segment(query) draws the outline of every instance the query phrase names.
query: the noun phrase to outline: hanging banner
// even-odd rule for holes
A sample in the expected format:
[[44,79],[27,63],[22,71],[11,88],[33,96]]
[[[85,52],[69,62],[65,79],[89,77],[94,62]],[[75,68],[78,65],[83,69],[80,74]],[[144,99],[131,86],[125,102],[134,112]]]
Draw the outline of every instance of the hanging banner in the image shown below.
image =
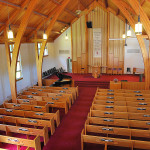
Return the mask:
[[93,28],[93,57],[101,57],[101,46],[102,48],[101,43],[101,28]]

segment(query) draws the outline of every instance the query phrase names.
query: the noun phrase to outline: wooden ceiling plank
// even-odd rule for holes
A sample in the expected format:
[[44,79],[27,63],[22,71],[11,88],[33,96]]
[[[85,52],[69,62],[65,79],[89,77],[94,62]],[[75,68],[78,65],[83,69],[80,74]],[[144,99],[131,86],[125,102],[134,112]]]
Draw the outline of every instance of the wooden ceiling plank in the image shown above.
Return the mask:
[[[36,61],[37,71],[38,81],[38,85],[41,86],[42,84],[42,66],[44,51],[47,41],[46,39],[44,42],[43,40],[41,47],[39,57],[36,56]],[[54,15],[51,21],[50,22],[50,23],[46,30],[47,37],[49,37],[49,36],[54,25],[59,16],[65,8],[70,1],[71,0],[64,0],[62,3],[62,5],[58,6],[58,10]]]
[[108,0],[103,1],[105,2],[105,8],[108,8]]
[[57,20],[57,22],[63,24],[67,26],[70,26],[70,23],[67,23],[63,21]]
[[141,0],[140,3],[142,7],[146,1],[147,0]]
[[[70,10],[66,8],[64,10],[68,13],[75,17],[78,17],[75,13]],[[61,3],[56,0],[52,0],[53,3],[58,6],[63,5]]]
[[136,13],[134,9],[124,1],[122,0],[121,3],[125,5],[123,6],[130,12],[134,15],[136,15]]
[[134,3],[133,0],[128,0],[128,1],[132,7],[135,11],[138,16],[139,14],[139,7],[140,9],[140,18],[145,30],[149,37],[150,40],[150,23],[149,19],[147,15],[144,11],[143,9],[137,0],[134,0]]
[[3,29],[4,31],[5,26],[8,26],[10,22],[10,24],[11,24],[17,15],[21,13],[29,1],[30,0],[26,0],[22,3],[21,8],[22,9],[18,9],[11,15],[10,16],[9,21],[8,19],[4,25],[0,27],[0,31],[1,33]]
[[[149,79],[149,62],[148,55],[144,41],[142,36],[140,35],[136,35],[138,41],[142,52],[144,62],[145,70],[145,89],[149,89],[150,82]],[[124,6],[124,3],[121,2],[117,0],[112,0],[112,1],[120,10],[124,15],[130,24],[134,31],[135,25],[135,21],[131,15],[128,11]]]
[[0,0],[0,4],[3,4],[7,5],[11,7],[20,9],[21,7],[21,6],[14,4],[10,2],[4,0]]
[[[25,13],[23,17],[22,18],[19,29],[18,28],[18,32],[15,40],[14,47],[12,54],[12,60],[11,60],[9,52],[9,45],[8,41],[5,41],[6,52],[8,68],[9,77],[11,93],[12,97],[12,101],[15,102],[16,102],[17,95],[16,80],[16,68],[18,56],[19,53],[20,43],[26,28],[30,17],[32,13],[34,8],[39,0],[31,0]],[[7,36],[7,30],[5,30],[5,38],[9,38]]]
[[86,7],[87,9],[87,7],[83,1],[81,0],[79,0],[79,1],[85,9]]

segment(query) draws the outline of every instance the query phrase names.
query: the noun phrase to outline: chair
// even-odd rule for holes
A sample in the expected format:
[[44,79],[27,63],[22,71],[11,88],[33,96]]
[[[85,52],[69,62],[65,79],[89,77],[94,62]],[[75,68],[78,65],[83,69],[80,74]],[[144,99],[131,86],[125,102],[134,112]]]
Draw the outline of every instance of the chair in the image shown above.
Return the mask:
[[123,73],[122,68],[118,68],[117,71],[118,74],[122,75]]
[[127,74],[131,74],[131,68],[127,67]]
[[107,70],[107,74],[111,74],[112,76],[112,68],[108,68]]
[[117,68],[113,68],[113,74],[117,74]]

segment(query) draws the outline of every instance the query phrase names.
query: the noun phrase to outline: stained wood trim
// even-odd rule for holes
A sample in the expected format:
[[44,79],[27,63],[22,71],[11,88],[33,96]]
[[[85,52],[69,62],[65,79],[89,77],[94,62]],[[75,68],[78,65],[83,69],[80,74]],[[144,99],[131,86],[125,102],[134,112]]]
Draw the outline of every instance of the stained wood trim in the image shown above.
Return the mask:
[[[9,53],[9,45],[8,41],[5,41],[6,52],[8,68],[9,77],[10,85],[11,90],[12,100],[15,101],[17,96],[16,79],[16,68],[17,60],[19,52],[20,44],[22,37],[24,33],[30,17],[33,10],[39,0],[31,0],[25,13],[21,21],[17,34],[14,45],[14,47],[12,55],[12,61],[11,61]],[[6,40],[8,38],[7,35],[7,30],[5,30],[5,36]]]
[[[44,51],[47,41],[48,40],[46,40],[42,42],[41,51],[40,49],[39,59],[36,55],[37,69],[38,81],[38,85],[41,86],[42,86],[42,66]],[[50,22],[49,26],[47,28],[46,33],[49,38],[49,35],[54,25],[60,14],[64,9],[70,1],[71,0],[65,0],[61,3],[63,4],[57,7],[57,11],[54,15],[51,21]]]
[[[142,51],[144,63],[145,69],[145,89],[149,89],[149,83],[150,85],[149,80],[149,62],[148,55],[145,45],[144,41],[141,35],[140,35],[138,36],[137,37],[138,41],[141,49]],[[123,3],[117,0],[112,0],[112,1],[121,11],[127,19],[128,20],[130,24],[134,31],[135,25],[135,21],[131,15],[126,9],[127,8],[125,8]]]

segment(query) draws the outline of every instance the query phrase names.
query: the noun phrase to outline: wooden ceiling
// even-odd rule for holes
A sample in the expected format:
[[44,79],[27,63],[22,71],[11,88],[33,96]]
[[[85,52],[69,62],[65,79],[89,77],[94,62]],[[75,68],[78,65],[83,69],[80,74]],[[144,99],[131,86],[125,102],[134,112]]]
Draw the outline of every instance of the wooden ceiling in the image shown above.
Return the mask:
[[[24,34],[24,39],[26,39],[26,41],[30,41],[33,37],[36,30],[39,39],[42,38],[43,31],[45,25],[45,29],[46,29],[51,19],[52,18],[56,8],[61,5],[61,4],[63,0],[39,0],[38,4],[34,10],[30,18],[28,25]],[[1,13],[0,22],[0,36],[3,36],[3,31],[5,27],[8,27],[9,21],[8,23],[8,18],[9,18],[12,30],[13,30],[15,36],[17,33],[17,31],[20,24],[22,18],[30,0],[0,0],[0,15]],[[79,9],[83,11],[83,10],[88,9],[94,0],[70,0],[69,4],[67,6],[61,14],[54,25],[50,35],[48,41],[53,41],[62,33],[62,29],[67,29],[70,25],[73,20],[79,17],[76,13],[76,10]],[[113,0],[97,0],[98,3],[105,8],[110,10],[117,15],[125,19],[124,15],[120,12],[120,10],[116,7],[112,1]],[[141,5],[148,17],[150,18],[150,0],[140,0]],[[119,1],[123,1],[126,8],[134,18],[137,22],[137,16],[135,12],[130,5],[129,6],[128,0],[121,0]],[[40,25],[39,24],[41,25],[39,29],[37,31],[37,27]]]

